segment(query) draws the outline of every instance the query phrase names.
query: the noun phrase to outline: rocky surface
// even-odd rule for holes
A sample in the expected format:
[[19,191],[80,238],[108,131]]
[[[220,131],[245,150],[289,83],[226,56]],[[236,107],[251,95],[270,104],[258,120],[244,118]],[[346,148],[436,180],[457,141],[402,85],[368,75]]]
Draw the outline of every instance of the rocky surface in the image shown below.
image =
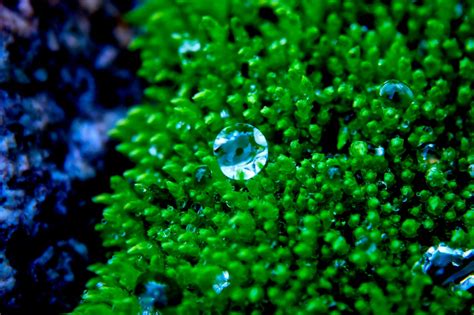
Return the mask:
[[137,55],[126,50],[133,33],[124,21],[123,14],[135,6],[134,1],[89,0],[75,1],[39,1],[20,0],[0,2],[0,313],[7,314],[46,311],[50,314],[70,311],[78,303],[85,284],[90,275],[86,268],[92,263],[104,259],[99,239],[94,229],[102,210],[91,202],[91,197],[107,188],[109,175],[121,172],[127,166],[127,161],[114,153],[114,143],[108,140],[107,132],[124,114],[127,107],[137,102],[141,96],[140,82],[134,75],[139,64]]

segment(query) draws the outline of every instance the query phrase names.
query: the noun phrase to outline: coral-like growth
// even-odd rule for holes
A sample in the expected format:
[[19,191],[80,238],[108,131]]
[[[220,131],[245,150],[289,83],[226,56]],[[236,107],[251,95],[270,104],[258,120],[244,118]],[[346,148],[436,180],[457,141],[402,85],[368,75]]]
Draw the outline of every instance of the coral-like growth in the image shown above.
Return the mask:
[[[280,314],[326,313],[421,314],[467,313],[472,310],[472,294],[464,290],[456,291],[434,284],[430,277],[413,267],[430,246],[443,242],[457,248],[474,248],[473,170],[474,154],[472,147],[474,120],[472,89],[474,78],[474,46],[473,31],[474,9],[472,2],[444,1],[391,1],[389,6],[383,1],[268,1],[264,0],[182,1],[148,0],[129,17],[145,30],[131,47],[140,50],[143,62],[140,74],[149,81],[146,104],[135,106],[110,134],[122,142],[117,149],[135,162],[135,167],[110,180],[115,193],[99,195],[95,200],[106,205],[103,222],[98,227],[110,252],[109,263],[90,267],[98,276],[90,282],[76,313],[138,314],[143,304],[136,287],[176,287],[166,282],[175,281],[183,297],[167,307],[161,295],[142,312],[152,312],[152,306],[173,314],[223,313]],[[247,181],[231,180],[223,175],[213,154],[213,142],[219,130],[236,123],[249,123],[263,132],[269,144],[269,162],[258,175]],[[150,272],[160,274],[154,282],[144,285],[139,279]]]

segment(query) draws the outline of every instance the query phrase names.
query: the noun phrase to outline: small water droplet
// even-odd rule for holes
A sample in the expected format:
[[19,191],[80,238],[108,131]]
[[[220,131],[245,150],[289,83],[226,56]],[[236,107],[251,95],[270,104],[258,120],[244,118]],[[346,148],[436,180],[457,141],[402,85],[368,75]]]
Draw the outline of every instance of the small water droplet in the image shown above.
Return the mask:
[[341,172],[339,167],[335,166],[328,168],[328,175],[330,179],[336,179],[341,177]]
[[423,160],[431,164],[437,163],[439,160],[439,156],[437,153],[436,147],[435,144],[429,143],[423,146],[421,154]]
[[423,128],[423,132],[424,132],[430,135],[433,134],[433,128],[429,126],[424,126]]
[[176,129],[181,130],[181,129],[190,130],[191,128],[191,126],[182,121],[180,121],[175,125]]
[[206,181],[210,178],[211,178],[211,173],[209,168],[205,165],[198,167],[195,171],[195,178],[196,182],[200,184],[205,182]]
[[150,281],[144,284],[145,291],[141,294],[139,298],[140,304],[144,310],[152,310],[156,307],[163,307],[167,305],[166,289],[166,285],[154,281]]
[[335,260],[334,261],[334,265],[336,268],[340,268],[345,266],[346,265],[346,261],[342,259],[337,259]]
[[408,120],[404,120],[401,125],[401,129],[404,130],[406,130],[410,128],[410,121]]
[[224,271],[216,277],[215,282],[212,287],[213,287],[213,290],[218,294],[220,294],[224,289],[230,285],[230,276],[228,271]]
[[368,244],[369,239],[368,238],[364,236],[365,237],[363,237],[356,241],[355,245],[358,246],[363,246],[367,244]]
[[379,91],[379,95],[391,105],[398,104],[407,106],[413,101],[414,95],[411,89],[404,83],[400,81],[396,80],[389,80],[384,82]]
[[375,155],[378,156],[384,156],[385,152],[385,149],[383,147],[379,146],[380,147],[376,147],[375,150]]
[[378,181],[378,188],[380,189],[387,190],[388,187],[386,182],[384,181]]
[[161,159],[164,157],[162,153],[158,152],[157,148],[154,145],[149,148],[148,152],[150,155],[158,158]]
[[469,168],[469,173],[472,179],[473,177],[474,179],[474,164],[470,164],[468,170]]
[[224,175],[232,179],[250,179],[259,173],[267,162],[268,156],[268,144],[263,134],[256,128],[248,124],[239,123],[225,128],[217,135],[214,144],[213,149],[221,169]]
[[375,147],[373,145],[369,144],[368,147],[368,152],[376,156],[383,156],[385,155],[385,151],[384,147],[381,146]]
[[142,312],[149,312],[146,314],[151,314],[157,309],[169,306],[175,306],[181,303],[183,295],[176,281],[164,275],[155,273],[145,273],[140,276],[137,281],[137,285],[135,289],[135,293],[138,297]]
[[184,54],[190,52],[196,52],[200,50],[201,49],[201,45],[199,41],[197,40],[184,40],[182,44],[179,48],[178,51],[180,54]]
[[222,110],[220,113],[220,117],[224,119],[225,118],[231,117],[230,116],[227,110]]

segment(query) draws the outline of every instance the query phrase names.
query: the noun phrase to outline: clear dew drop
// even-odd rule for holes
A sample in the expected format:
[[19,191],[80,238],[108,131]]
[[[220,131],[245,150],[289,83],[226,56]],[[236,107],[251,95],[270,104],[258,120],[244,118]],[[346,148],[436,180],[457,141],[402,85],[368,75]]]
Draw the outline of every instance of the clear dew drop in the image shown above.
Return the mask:
[[220,294],[223,290],[229,286],[230,286],[230,276],[228,271],[223,271],[221,274],[217,275],[214,283],[212,287],[214,291],[218,294]]
[[184,54],[190,52],[196,52],[200,50],[201,49],[201,45],[199,41],[197,40],[184,40],[182,44],[179,48],[178,51],[180,54]]
[[387,190],[388,186],[386,182],[384,181],[378,181],[378,188],[382,190]]
[[385,149],[383,147],[379,146],[380,147],[376,147],[375,150],[375,155],[378,156],[384,156],[385,154]]
[[210,178],[211,178],[211,172],[209,168],[205,165],[203,165],[196,168],[195,173],[195,179],[196,183],[201,184],[205,182]]
[[429,163],[429,164],[433,164],[438,162],[440,158],[437,152],[435,144],[429,143],[425,145],[424,145],[422,149],[421,155],[423,160]]
[[385,148],[381,146],[378,146],[376,147],[370,144],[368,146],[368,151],[369,153],[374,155],[375,156],[384,156],[385,154]]
[[168,304],[168,300],[166,295],[167,285],[153,281],[150,281],[144,284],[144,291],[139,297],[139,302],[141,306],[143,311],[147,311],[151,312],[157,307],[163,307]]
[[329,168],[327,172],[330,179],[339,179],[341,176],[341,172],[340,168],[336,166],[333,166]]
[[474,178],[474,164],[470,164],[468,168],[469,172],[471,178]]
[[183,296],[182,292],[176,281],[162,274],[150,272],[142,274],[137,280],[137,285],[135,289],[135,294],[138,298],[139,303],[141,307],[142,314],[157,314],[159,309],[171,306],[175,306],[181,303]]
[[389,80],[384,82],[379,90],[379,94],[388,104],[392,105],[396,104],[408,106],[414,99],[414,95],[411,89],[404,83],[400,81],[396,80]]
[[220,168],[224,175],[232,179],[242,179],[247,180],[257,175],[262,169],[266,163],[268,158],[268,144],[263,134],[256,128],[248,124],[239,123],[225,128],[216,136],[213,148],[215,157],[217,157]]
[[224,119],[225,118],[226,118],[230,117],[229,112],[226,110],[222,110],[220,113],[220,117]]

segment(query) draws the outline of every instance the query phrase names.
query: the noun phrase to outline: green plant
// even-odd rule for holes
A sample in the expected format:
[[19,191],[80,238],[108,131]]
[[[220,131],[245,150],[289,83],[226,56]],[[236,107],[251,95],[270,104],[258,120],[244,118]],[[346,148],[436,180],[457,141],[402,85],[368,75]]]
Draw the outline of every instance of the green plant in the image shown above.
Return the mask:
[[[474,248],[473,170],[474,154],[472,147],[474,116],[472,92],[474,77],[473,3],[435,0],[422,4],[412,1],[396,0],[387,5],[379,1],[273,1],[269,0],[185,1],[147,0],[129,16],[144,32],[133,42],[132,49],[139,49],[144,63],[139,74],[150,83],[145,92],[145,104],[135,106],[110,134],[121,141],[117,149],[134,161],[135,167],[110,180],[114,193],[97,196],[96,201],[105,204],[104,220],[98,227],[111,254],[108,263],[90,267],[98,276],[91,280],[76,313],[138,314],[140,309],[136,288],[139,276],[152,272],[174,280],[184,295],[178,306],[161,309],[164,313],[265,313],[294,314],[315,313],[434,314],[472,312],[472,294],[433,285],[431,279],[413,267],[429,246],[442,242],[461,248]],[[248,123],[261,129],[269,144],[269,161],[262,172],[248,181],[232,181],[222,174],[211,148],[218,131],[235,123]],[[406,82],[414,94],[390,99],[378,89],[389,78]],[[228,271],[228,284],[218,294],[213,286]]]

